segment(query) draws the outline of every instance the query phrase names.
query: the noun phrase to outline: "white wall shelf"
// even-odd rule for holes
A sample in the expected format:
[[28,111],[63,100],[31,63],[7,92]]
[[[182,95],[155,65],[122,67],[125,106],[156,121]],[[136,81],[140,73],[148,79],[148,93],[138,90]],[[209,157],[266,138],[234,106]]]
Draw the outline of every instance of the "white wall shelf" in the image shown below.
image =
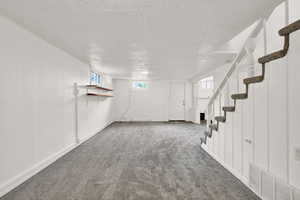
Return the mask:
[[103,87],[96,85],[86,85],[85,87],[89,89],[90,88],[102,90],[107,91],[113,91],[113,89]]
[[109,94],[105,94],[91,93],[87,93],[88,96],[93,96],[106,97],[114,97],[114,96]]

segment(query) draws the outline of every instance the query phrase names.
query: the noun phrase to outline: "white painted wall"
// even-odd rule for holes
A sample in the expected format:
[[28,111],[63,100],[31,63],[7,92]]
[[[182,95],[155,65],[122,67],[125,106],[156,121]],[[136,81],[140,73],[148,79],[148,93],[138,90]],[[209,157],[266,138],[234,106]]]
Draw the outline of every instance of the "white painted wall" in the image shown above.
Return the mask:
[[[0,98],[0,196],[31,176],[41,169],[49,164],[69,150],[75,147],[75,119],[73,87],[73,83],[85,84],[88,83],[89,67],[61,50],[47,43],[43,40],[3,17],[0,17],[0,27],[1,31],[0,44],[0,89],[1,93]],[[85,96],[85,90],[81,89],[79,96],[78,114],[79,122],[79,136],[81,140],[88,138],[101,130],[109,124],[113,119],[111,115],[111,99],[103,99]],[[110,79],[108,76],[106,85],[110,87]]]
[[209,100],[209,98],[212,94],[213,90],[211,89],[202,89],[198,82],[193,84],[193,110],[194,108],[193,117],[193,122],[199,124],[200,122],[200,113],[206,113],[207,107]]
[[[0,107],[0,196],[28,178],[66,152],[75,147],[75,118],[73,88],[73,83],[86,84],[88,80],[89,67],[61,50],[54,47],[34,35],[0,16],[1,35],[0,40],[0,86],[1,90]],[[292,34],[289,56],[283,60],[268,64],[266,82],[251,87],[250,98],[246,101],[237,104],[238,112],[228,115],[228,122],[220,127],[220,132],[210,139],[205,149],[218,160],[227,167],[238,177],[247,183],[248,177],[249,161],[262,168],[296,188],[300,188],[300,162],[295,160],[295,149],[300,147],[300,137],[297,125],[299,121],[297,115],[300,111],[300,100],[298,79],[300,62],[299,58],[300,46],[300,32]],[[88,138],[101,130],[114,120],[123,121],[167,121],[170,81],[150,81],[148,91],[132,91],[131,81],[125,80],[115,80],[115,103],[110,99],[84,96],[85,90],[80,90],[78,109],[78,120],[79,136],[81,140]],[[282,47],[282,38],[277,35],[278,29],[284,26],[286,16],[285,9],[282,5],[272,14],[266,25],[266,44],[262,33],[255,53],[256,57],[262,56],[265,48],[269,53]],[[193,120],[192,107],[192,85],[186,81],[186,120]],[[299,10],[300,4],[298,0],[289,0],[289,9],[290,23],[300,18]],[[227,102],[228,96],[227,92],[223,90],[223,96],[215,103],[215,111],[218,115],[220,106]],[[225,88],[229,90],[230,94],[237,91],[237,80],[234,76]],[[245,144],[245,136],[250,137],[252,132],[252,146]],[[221,80],[223,72],[218,71],[214,80]],[[108,76],[106,86],[111,87],[111,80]]]
[[[149,85],[149,88],[144,90],[137,90],[132,88],[132,81],[128,80],[121,80],[114,80],[115,93],[114,112],[116,115],[115,119],[118,121],[168,121],[169,107],[170,87],[171,81],[163,80],[147,81]],[[192,102],[192,87],[189,82],[185,82],[185,98],[186,102],[185,111],[185,120],[189,121],[191,120]]]
[[[291,36],[291,47],[287,57],[283,59],[267,64],[266,76],[266,80],[262,83],[250,86],[250,96],[247,100],[238,102],[237,107],[237,112],[228,114],[228,119],[225,124],[221,124],[220,131],[214,135],[203,148],[248,185],[249,180],[249,163],[252,163],[275,178],[274,180],[281,182],[294,188],[300,188],[300,161],[295,160],[295,152],[296,148],[300,149],[299,122],[297,115],[300,111],[300,90],[298,81],[300,72],[299,68],[300,64],[299,54],[300,52],[300,32],[298,31]],[[281,49],[283,45],[283,37],[278,36],[278,30],[288,24],[300,19],[300,4],[298,0],[289,0],[288,4],[284,3],[275,9],[275,10],[266,22],[265,30],[260,33],[255,53],[256,59],[262,56],[266,53],[270,53]],[[244,72],[240,72],[232,76],[223,92],[227,97],[236,92],[237,85],[239,81],[239,92],[244,91],[244,87],[241,83]],[[256,65],[256,73],[259,74],[261,70],[260,65]],[[245,142],[245,139],[252,139],[252,144]],[[224,155],[219,153],[218,149],[224,150]],[[276,199],[276,188],[272,199]],[[277,194],[277,199],[282,199],[279,194]],[[219,103],[219,99],[216,99],[215,105]],[[225,92],[229,87],[229,93]],[[233,101],[229,102],[232,106]],[[289,23],[286,18],[289,17]],[[222,106],[226,105],[224,102]]]
[[[209,73],[204,76],[202,75],[198,77],[194,77],[193,82],[193,95],[192,93],[193,99],[193,111],[191,111],[192,115],[192,121],[195,123],[200,123],[200,113],[203,112],[207,112],[207,106],[211,95],[212,96],[213,95],[213,91],[217,88],[218,88],[220,84],[224,77],[224,74],[227,73],[231,65],[230,64],[226,64],[219,67],[215,70]],[[203,89],[199,86],[198,82],[202,79],[211,76],[215,77],[214,78],[214,88],[213,90],[209,89]]]
[[[300,188],[300,161],[295,161],[295,149],[300,147],[299,121],[300,105],[300,93],[299,95],[300,87],[299,81],[300,67],[299,69],[300,63],[299,55],[300,49],[300,32],[298,31],[291,36],[291,47],[288,58],[287,79],[287,87],[288,91],[287,102],[287,130],[288,134],[289,158],[289,176],[290,174],[289,182],[294,185]],[[289,22],[293,22],[300,19],[300,13],[299,11],[300,7],[300,1],[296,0],[289,0]]]

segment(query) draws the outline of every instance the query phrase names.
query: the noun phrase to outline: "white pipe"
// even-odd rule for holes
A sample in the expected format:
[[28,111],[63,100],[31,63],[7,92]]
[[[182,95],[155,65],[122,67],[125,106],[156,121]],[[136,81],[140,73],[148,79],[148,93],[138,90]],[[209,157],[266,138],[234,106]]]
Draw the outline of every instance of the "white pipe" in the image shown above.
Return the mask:
[[76,144],[79,144],[80,142],[78,132],[78,95],[79,91],[78,89],[78,85],[75,81],[74,86],[74,91],[73,89],[74,97],[74,113],[75,117],[74,115],[75,123],[75,140]]

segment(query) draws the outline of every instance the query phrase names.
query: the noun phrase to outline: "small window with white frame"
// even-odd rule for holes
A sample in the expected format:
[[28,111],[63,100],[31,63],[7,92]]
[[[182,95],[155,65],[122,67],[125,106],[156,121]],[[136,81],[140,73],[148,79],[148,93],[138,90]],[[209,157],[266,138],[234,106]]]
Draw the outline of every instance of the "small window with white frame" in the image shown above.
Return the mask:
[[149,87],[148,83],[143,81],[133,81],[132,83],[132,87],[135,89],[148,89]]
[[102,83],[102,76],[99,74],[93,71],[91,71],[90,74],[90,85],[96,85],[100,86]]
[[200,80],[199,83],[200,83],[200,87],[203,89],[213,89],[214,87],[214,81],[213,76],[211,76]]

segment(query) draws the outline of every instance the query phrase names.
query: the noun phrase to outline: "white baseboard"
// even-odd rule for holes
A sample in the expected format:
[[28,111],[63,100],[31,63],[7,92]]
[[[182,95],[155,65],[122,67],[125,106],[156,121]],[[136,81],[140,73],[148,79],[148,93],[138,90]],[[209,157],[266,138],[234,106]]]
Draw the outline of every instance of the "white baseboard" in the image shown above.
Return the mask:
[[238,172],[237,171],[222,160],[220,159],[216,156],[210,152],[205,148],[201,148],[204,150],[211,156],[220,164],[227,170],[237,178],[248,188],[259,197],[262,199],[263,199],[260,194],[259,194],[249,186],[249,180],[247,179]]
[[113,121],[109,123],[106,126],[96,133],[87,136],[81,139],[80,140],[79,144],[73,143],[58,152],[53,154],[45,159],[34,165],[30,168],[22,172],[16,176],[10,179],[0,186],[0,197],[4,196],[6,194],[38,173],[60,158],[74,149],[84,142],[86,141],[110,125]]
[[[247,187],[260,198],[263,200],[268,200],[265,198],[263,198],[261,194],[260,194],[262,190],[262,187],[261,182],[259,187],[260,187],[259,191],[255,191],[254,189],[250,187],[249,182],[249,180],[231,166],[226,163],[221,159],[213,153],[209,151],[204,145],[202,149],[206,152],[214,159],[237,178]],[[296,187],[283,182],[282,183],[289,188],[290,192],[290,200],[296,200],[294,195],[296,194],[294,193],[300,194],[300,190]],[[277,178],[276,175],[265,171],[259,168],[260,172],[261,175],[262,171],[263,171],[266,173],[267,173],[273,178],[273,184],[277,184],[274,181],[278,179]],[[273,194],[277,194],[276,193],[276,186],[272,189],[274,189]],[[274,195],[273,200],[277,199],[278,198]]]
[[32,167],[24,171],[16,176],[12,178],[2,185],[0,187],[0,197],[4,196],[6,194],[36,174],[47,167],[48,166],[67,153],[74,149],[77,145],[74,143],[73,143],[60,151],[52,155],[36,164]]

